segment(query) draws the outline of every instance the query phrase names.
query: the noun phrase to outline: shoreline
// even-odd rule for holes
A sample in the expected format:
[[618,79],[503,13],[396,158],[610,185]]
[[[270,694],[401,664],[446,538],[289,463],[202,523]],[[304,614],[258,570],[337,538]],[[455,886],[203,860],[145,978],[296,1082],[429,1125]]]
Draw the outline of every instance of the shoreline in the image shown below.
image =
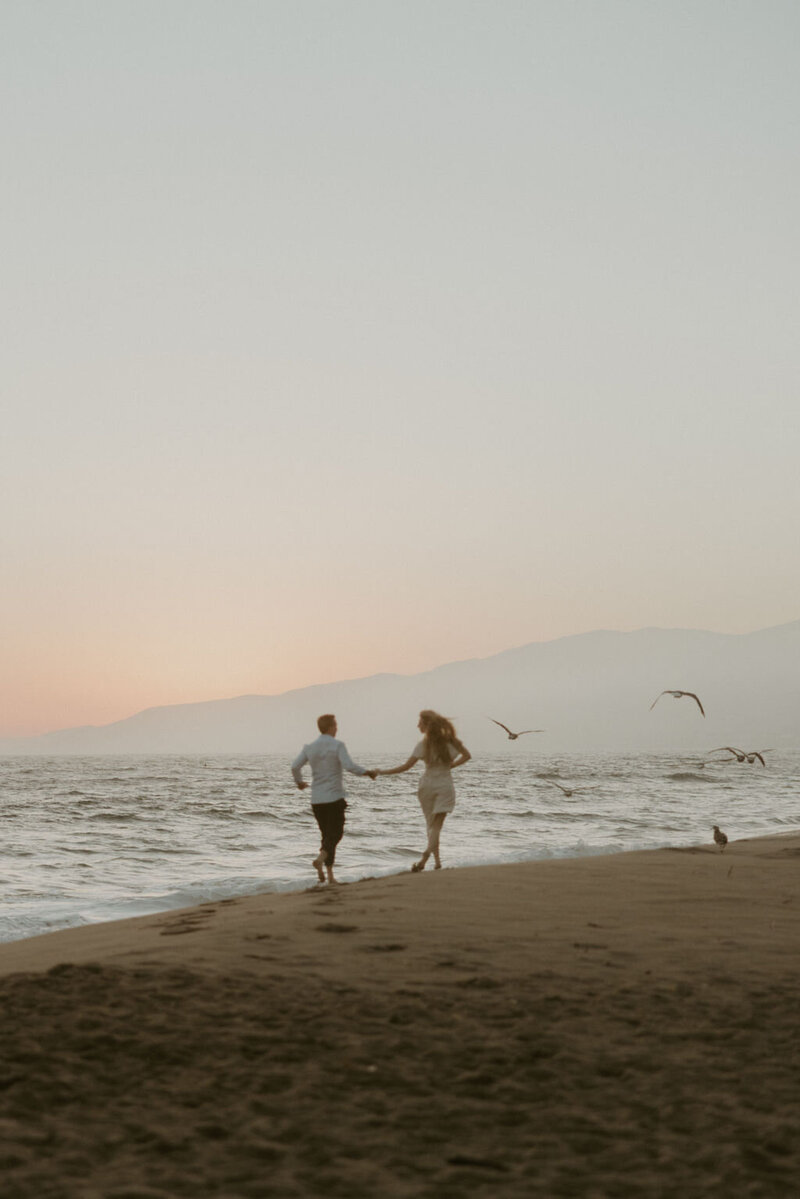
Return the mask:
[[[313,869],[309,867],[302,878],[265,884],[263,890],[221,888],[218,894],[213,893],[215,883],[209,882],[206,895],[190,897],[167,894],[157,897],[127,897],[93,902],[94,909],[109,908],[109,914],[88,918],[77,910],[62,923],[53,922],[53,926],[0,940],[0,959],[5,947],[56,934],[95,928],[99,925],[122,924],[138,919],[154,918],[217,904],[238,902],[259,897],[280,897],[301,894],[315,889]],[[552,862],[570,861],[661,852],[694,852],[711,846],[682,842],[677,844],[653,844],[622,849],[617,846],[586,846],[578,853],[573,846],[557,852],[543,850],[535,856],[506,856],[498,859],[470,860],[446,866],[447,870],[501,869],[507,866],[520,867]],[[404,875],[410,871],[396,866],[385,867],[380,873],[347,877],[349,869],[344,866],[340,885],[348,887]],[[742,842],[762,839],[762,834],[757,832],[747,838],[739,838]],[[416,860],[420,853],[409,853],[409,861]],[[137,909],[126,915],[125,908]],[[77,918],[81,923],[70,923]],[[0,960],[0,976],[3,972]]]
[[266,893],[54,932],[0,946],[0,995],[5,1015],[0,1083],[0,1147],[10,1195],[84,1199],[280,1196],[494,1196],[791,1195],[800,1161],[795,1112],[800,1099],[800,1058],[796,1044],[800,907],[800,830],[730,843],[724,854],[709,845],[396,874],[298,892]]
[[[382,886],[396,887],[412,878],[411,871],[389,871],[383,874],[344,881],[331,888],[326,885],[310,885],[210,899],[183,907],[158,909],[144,914],[65,927],[0,944],[0,978],[14,972],[16,962],[29,963],[19,969],[49,969],[61,953],[64,961],[88,961],[87,955],[96,954],[104,961],[111,945],[128,935],[137,945],[147,943],[146,931],[158,930],[158,935],[167,935],[161,928],[193,925],[192,931],[199,932],[208,918],[239,905],[249,921],[265,914],[270,920],[282,915],[294,923],[298,907],[308,895],[325,903],[341,904],[347,896],[365,899]],[[545,877],[557,887],[575,871],[585,870],[586,879],[605,873],[605,863],[615,863],[611,873],[630,877],[640,888],[642,870],[664,855],[707,856],[733,863],[734,858],[780,854],[783,850],[792,857],[795,843],[800,847],[800,829],[771,836],[733,840],[722,855],[713,844],[587,853],[576,856],[557,856],[448,867],[439,873],[430,868],[421,876],[413,876],[416,883],[431,878],[467,882],[465,899],[479,883],[495,888],[513,880],[515,891],[540,895]],[[180,955],[181,959],[203,962],[202,954]],[[454,881],[451,886],[438,884],[459,894],[462,888]],[[697,870],[688,870],[687,880],[698,879]],[[563,909],[567,897],[561,895],[559,907]],[[541,871],[541,885],[535,878]],[[212,942],[212,956],[217,948]]]

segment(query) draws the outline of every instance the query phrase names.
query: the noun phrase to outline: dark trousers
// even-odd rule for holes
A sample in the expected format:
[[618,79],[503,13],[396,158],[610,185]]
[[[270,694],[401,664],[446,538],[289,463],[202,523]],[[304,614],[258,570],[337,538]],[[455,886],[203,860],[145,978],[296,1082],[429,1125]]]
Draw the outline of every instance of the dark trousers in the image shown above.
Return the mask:
[[321,847],[326,853],[326,867],[333,867],[335,859],[336,847],[343,837],[345,817],[346,802],[343,798],[330,803],[324,803],[312,804],[312,809],[321,833]]

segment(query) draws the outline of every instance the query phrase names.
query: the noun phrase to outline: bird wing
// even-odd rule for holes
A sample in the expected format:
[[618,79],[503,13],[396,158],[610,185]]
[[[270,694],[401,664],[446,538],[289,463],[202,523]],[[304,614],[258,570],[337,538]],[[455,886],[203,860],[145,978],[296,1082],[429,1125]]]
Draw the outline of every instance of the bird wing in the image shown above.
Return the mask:
[[562,785],[557,783],[552,780],[544,780],[550,783],[550,785],[554,785],[565,794],[567,794],[567,789],[562,786]]
[[669,693],[665,690],[660,693],[653,702],[650,706],[650,711],[652,709],[661,697],[663,695]]
[[488,718],[495,724],[502,728],[511,736],[511,730],[501,722],[498,721],[493,718]]
[[698,696],[694,693],[686,692],[682,692],[681,694],[692,698],[695,700],[699,707],[702,715],[705,716],[703,706]]
[[721,752],[726,751],[732,754],[738,758],[741,753],[745,752],[730,746],[726,746],[724,747],[719,747],[715,749],[708,752]]
[[762,766],[765,766],[765,761],[763,757],[761,752],[757,751],[753,751],[751,756],[753,759],[757,758],[761,762]]
[[547,730],[541,729],[531,729],[527,730],[523,730],[517,735],[523,735],[527,733],[542,733]]

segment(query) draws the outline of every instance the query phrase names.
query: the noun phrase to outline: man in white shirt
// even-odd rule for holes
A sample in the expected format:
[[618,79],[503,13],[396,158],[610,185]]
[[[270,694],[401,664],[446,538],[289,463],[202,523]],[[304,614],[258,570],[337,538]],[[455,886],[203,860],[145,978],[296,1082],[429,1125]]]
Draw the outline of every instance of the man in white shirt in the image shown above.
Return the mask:
[[377,773],[353,762],[344,743],[335,739],[338,728],[335,716],[330,713],[319,717],[317,723],[320,735],[317,739],[304,747],[292,763],[291,770],[298,789],[306,789],[309,785],[302,777],[302,769],[308,763],[311,768],[311,807],[321,832],[321,844],[320,853],[313,863],[320,882],[325,882],[324,865],[328,883],[336,883],[333,873],[336,848],[343,836],[346,804],[343,777],[343,769],[360,776],[366,775],[374,780]]

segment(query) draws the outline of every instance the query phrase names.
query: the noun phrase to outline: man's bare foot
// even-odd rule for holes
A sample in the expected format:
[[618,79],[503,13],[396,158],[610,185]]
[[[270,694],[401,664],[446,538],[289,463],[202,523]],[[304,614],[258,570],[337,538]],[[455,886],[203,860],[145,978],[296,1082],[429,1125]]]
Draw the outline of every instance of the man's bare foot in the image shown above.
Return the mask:
[[313,860],[312,864],[316,870],[319,882],[324,884],[325,880],[325,876],[323,869],[324,858],[323,853],[321,853],[317,858]]

